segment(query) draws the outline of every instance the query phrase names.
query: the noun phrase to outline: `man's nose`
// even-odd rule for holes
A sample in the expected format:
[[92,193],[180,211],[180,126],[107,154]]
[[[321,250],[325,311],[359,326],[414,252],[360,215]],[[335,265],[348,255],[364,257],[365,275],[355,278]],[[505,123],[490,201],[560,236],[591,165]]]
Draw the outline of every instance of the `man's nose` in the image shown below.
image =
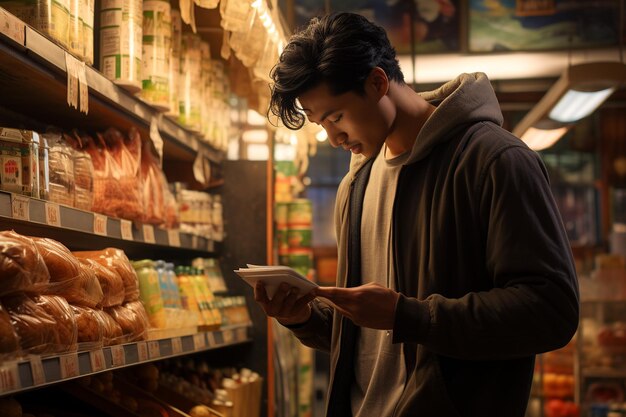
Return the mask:
[[328,125],[323,127],[326,131],[330,144],[335,148],[339,147],[342,142],[341,139],[341,132],[335,127],[331,124]]

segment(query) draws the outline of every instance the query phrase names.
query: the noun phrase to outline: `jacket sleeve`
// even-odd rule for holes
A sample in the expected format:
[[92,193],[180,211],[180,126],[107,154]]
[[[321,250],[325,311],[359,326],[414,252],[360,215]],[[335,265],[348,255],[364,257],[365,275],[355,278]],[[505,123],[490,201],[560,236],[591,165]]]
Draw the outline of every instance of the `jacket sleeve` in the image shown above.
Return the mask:
[[469,244],[484,245],[486,270],[493,285],[492,289],[469,293],[455,300],[434,294],[423,300],[402,296],[397,304],[394,331],[394,342],[416,342],[439,354],[465,359],[505,359],[531,355],[559,348],[568,343],[577,329],[579,317],[579,301],[578,286],[570,246],[556,205],[551,192],[545,167],[536,153],[523,146],[512,146],[495,155],[484,169],[476,191],[482,235]]
[[299,339],[302,344],[311,348],[327,352],[330,352],[330,346],[333,315],[334,310],[331,307],[316,298],[310,304],[312,312],[308,321],[302,324],[298,325],[285,326]]

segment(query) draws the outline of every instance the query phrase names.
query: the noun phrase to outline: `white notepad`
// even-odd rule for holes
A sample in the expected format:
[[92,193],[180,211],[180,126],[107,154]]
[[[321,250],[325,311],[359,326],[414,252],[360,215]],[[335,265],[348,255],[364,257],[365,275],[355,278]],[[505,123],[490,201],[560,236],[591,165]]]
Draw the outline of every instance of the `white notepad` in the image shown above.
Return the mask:
[[310,281],[293,269],[287,266],[278,266],[256,265],[247,264],[247,268],[241,268],[233,271],[254,288],[257,281],[263,282],[268,296],[271,300],[280,285],[283,281],[300,290],[299,298],[305,295],[318,286],[315,282]]

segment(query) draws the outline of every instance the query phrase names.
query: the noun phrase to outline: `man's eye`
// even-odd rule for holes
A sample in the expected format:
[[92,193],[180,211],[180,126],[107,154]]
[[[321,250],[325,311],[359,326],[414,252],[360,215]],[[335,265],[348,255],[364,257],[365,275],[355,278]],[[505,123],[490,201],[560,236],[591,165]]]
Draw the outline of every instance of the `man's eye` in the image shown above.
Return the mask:
[[343,118],[343,114],[339,114],[334,120],[332,120],[333,123],[337,123],[338,122]]

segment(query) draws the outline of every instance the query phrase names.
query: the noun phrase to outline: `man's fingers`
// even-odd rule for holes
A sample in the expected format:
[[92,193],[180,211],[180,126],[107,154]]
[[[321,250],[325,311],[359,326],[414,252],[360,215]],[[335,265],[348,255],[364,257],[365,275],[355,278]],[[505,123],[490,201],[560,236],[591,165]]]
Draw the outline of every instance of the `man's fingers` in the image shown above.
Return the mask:
[[269,301],[265,287],[263,283],[259,281],[257,281],[254,289],[254,293],[255,301],[264,304],[268,303]]

